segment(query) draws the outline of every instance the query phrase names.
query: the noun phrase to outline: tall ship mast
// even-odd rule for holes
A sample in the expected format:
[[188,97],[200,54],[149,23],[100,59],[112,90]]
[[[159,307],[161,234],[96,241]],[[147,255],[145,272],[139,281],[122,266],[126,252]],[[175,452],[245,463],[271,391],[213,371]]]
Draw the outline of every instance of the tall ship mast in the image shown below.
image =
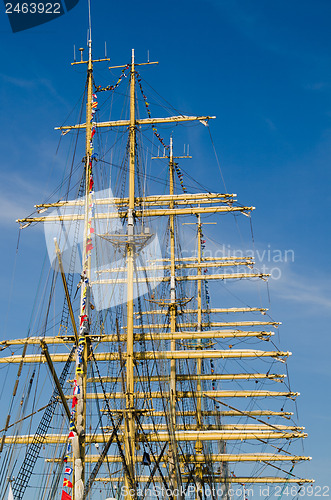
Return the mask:
[[[78,148],[85,141],[84,157],[70,173],[68,183],[59,200],[38,204],[33,215],[18,220],[21,229],[43,224],[51,264],[38,313],[41,318],[24,338],[1,341],[0,367],[7,366],[7,382],[13,380],[13,390],[6,395],[0,445],[2,498],[27,499],[138,499],[159,497],[163,499],[248,498],[258,487],[262,498],[279,498],[288,484],[299,492],[314,481],[300,476],[299,463],[310,459],[301,453],[300,443],[306,434],[294,417],[296,393],[291,391],[284,368],[291,353],[277,348],[273,337],[278,324],[261,304],[247,305],[248,288],[269,277],[255,268],[252,256],[208,251],[208,227],[224,218],[236,216],[249,220],[254,207],[241,205],[234,194],[197,190],[197,183],[188,189],[181,164],[191,158],[188,150],[178,156],[174,131],[178,124],[196,123],[206,127],[215,116],[190,116],[179,113],[163,117],[154,117],[140,71],[156,62],[136,62],[134,50],[127,65],[111,66],[113,82],[101,86],[92,72],[96,62],[108,62],[108,58],[93,60],[91,38],[88,43],[88,57],[72,63],[88,67],[83,103],[86,110],[85,122],[57,127],[65,139],[73,137]],[[244,306],[232,292],[226,296],[225,288],[232,282],[245,282]],[[128,114],[113,117],[112,103],[124,95]],[[111,109],[108,121],[101,119],[109,104]]]

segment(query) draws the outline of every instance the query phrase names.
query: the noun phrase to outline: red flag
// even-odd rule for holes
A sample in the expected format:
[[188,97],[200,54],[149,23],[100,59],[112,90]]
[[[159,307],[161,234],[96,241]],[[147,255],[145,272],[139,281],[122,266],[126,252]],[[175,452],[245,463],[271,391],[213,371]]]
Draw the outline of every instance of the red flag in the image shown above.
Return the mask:
[[78,401],[77,397],[75,396],[73,396],[72,405],[71,409],[72,408],[73,408],[77,405]]
[[72,483],[69,479],[65,478],[64,477],[63,486],[67,486],[67,487],[71,488],[73,487]]
[[83,322],[87,320],[87,315],[82,315],[80,321],[80,327],[83,323]]
[[93,249],[93,245],[92,243],[88,243],[86,246],[86,252],[88,252],[92,250]]
[[61,500],[72,500],[71,494],[70,496],[66,491],[62,490],[62,493]]

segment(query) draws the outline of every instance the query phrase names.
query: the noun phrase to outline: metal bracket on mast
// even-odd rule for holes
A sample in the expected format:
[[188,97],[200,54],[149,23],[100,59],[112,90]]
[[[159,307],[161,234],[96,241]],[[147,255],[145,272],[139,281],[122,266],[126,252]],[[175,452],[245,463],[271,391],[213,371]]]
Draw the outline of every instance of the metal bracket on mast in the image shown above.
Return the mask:
[[[83,60],[83,56],[84,48],[80,48],[79,50],[81,54],[81,60],[79,61],[75,61],[71,63],[71,65],[84,64],[89,64],[89,60]],[[106,58],[108,57],[100,59],[92,60],[91,62],[93,63],[106,61],[110,61],[110,58]]]
[[[134,62],[135,66],[149,65],[158,64],[160,63],[157,61],[153,62],[139,63]],[[110,66],[109,69],[125,68],[129,65],[118,65],[116,66]]]

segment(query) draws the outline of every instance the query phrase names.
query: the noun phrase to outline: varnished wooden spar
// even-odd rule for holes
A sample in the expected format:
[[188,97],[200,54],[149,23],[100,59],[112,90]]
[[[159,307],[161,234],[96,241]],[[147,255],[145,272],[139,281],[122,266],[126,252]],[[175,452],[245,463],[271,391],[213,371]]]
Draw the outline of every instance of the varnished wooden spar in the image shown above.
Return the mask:
[[134,347],[134,332],[133,328],[134,316],[133,286],[134,266],[134,252],[133,239],[134,233],[135,191],[136,140],[135,94],[135,63],[134,50],[132,50],[132,55],[130,69],[130,106],[129,133],[129,194],[127,216],[127,230],[128,240],[126,247],[127,257],[126,255],[127,275],[126,283],[127,291],[127,305],[126,309],[127,321],[127,332],[125,366],[126,370],[125,378],[126,404],[127,411],[125,414],[125,431],[124,435],[125,449],[124,451],[127,468],[124,475],[124,482],[127,489],[131,488],[132,484],[135,484],[135,457],[136,453],[135,446],[135,425],[134,412],[135,408],[134,397],[134,366],[135,362]]
[[[78,334],[73,310],[70,296],[64,271],[60,249],[57,242],[56,238],[54,238],[55,248],[56,254],[58,259],[59,267],[62,279],[65,294],[70,316],[71,322],[73,329],[75,338],[75,342],[77,346],[78,344]],[[45,338],[41,341],[45,342]]]
[[[293,412],[277,412],[269,410],[255,410],[242,412],[238,410],[239,411],[219,411],[211,410],[207,411],[203,410],[202,412],[202,416],[219,416],[234,417],[267,416],[267,417],[274,416],[278,416],[290,420],[293,415]],[[164,411],[158,411],[152,410],[148,413],[158,417],[167,415]],[[182,411],[177,413],[181,416],[195,416],[197,412],[187,411]],[[123,410],[118,410],[114,409],[113,411],[116,412],[123,413]]]
[[[240,308],[233,307],[229,308],[219,308],[201,309],[201,314],[227,313],[250,312],[259,312],[263,313],[269,310],[265,308],[251,307],[242,307]],[[136,317],[137,316],[153,314],[167,314],[169,309],[158,309],[160,310],[143,311],[139,312],[135,312]],[[179,310],[179,314],[196,314],[198,311],[198,309],[190,309],[182,308]]]
[[[176,381],[197,380],[205,381],[220,380],[226,381],[241,380],[256,380],[265,379],[278,381],[282,381],[287,376],[284,374],[257,373],[215,374],[191,374],[176,374]],[[169,380],[169,376],[165,375],[158,376],[143,376],[135,377],[136,381],[144,382],[148,381],[153,382],[161,381],[165,381]],[[102,381],[108,383],[121,383],[121,380],[117,377],[103,376],[105,377],[101,377]],[[97,378],[89,378],[88,382],[97,382],[101,379]]]
[[[232,441],[282,439],[289,439],[306,438],[307,434],[303,432],[291,431],[276,431],[272,430],[254,431],[239,431],[233,430],[229,431],[221,430],[215,430],[213,431],[205,430],[199,431],[175,431],[175,435],[176,441],[187,441],[194,442],[198,439],[202,441],[210,441],[227,440]],[[136,437],[136,441],[143,442],[164,442],[169,441],[169,432],[146,433],[142,434],[137,433]],[[8,435],[5,438],[5,444],[28,444],[32,442],[34,435],[16,435],[12,436]],[[67,434],[47,434],[44,440],[44,444],[60,444],[67,443],[68,438]],[[104,434],[86,434],[86,443],[105,443],[105,438]],[[124,441],[124,435],[119,433],[119,440]]]
[[[240,417],[261,416],[272,417],[270,416],[281,417],[290,420],[293,415],[292,412],[279,411],[265,410],[254,410],[242,412],[238,410],[236,411],[220,411],[210,410],[208,411],[204,410],[201,412],[204,417]],[[196,415],[196,411],[181,411],[176,414],[186,417],[193,417]],[[152,410],[148,413],[156,417],[163,417],[166,413],[163,411]],[[123,413],[123,410],[118,410],[114,409],[113,411],[116,412]]]
[[[259,326],[266,326],[270,325],[272,326],[277,327],[282,323],[273,321],[257,321],[251,320],[253,321],[233,321],[223,322],[225,321],[220,322],[218,321],[204,322],[201,326],[205,328],[211,327],[236,327]],[[135,325],[135,328],[150,329],[166,329],[168,324],[145,324],[143,325]],[[179,324],[181,328],[194,328],[197,324],[194,322],[184,322]],[[125,329],[125,327],[122,328]]]
[[[137,218],[146,217],[156,217],[174,215],[191,215],[215,213],[223,213],[240,212],[248,214],[256,207],[228,206],[213,206],[209,207],[191,207],[187,208],[159,209],[148,209],[143,211],[139,209],[135,209],[135,215]],[[49,215],[35,217],[30,217],[19,219],[15,222],[22,224],[37,222],[59,222],[84,220],[84,215],[80,214],[67,214],[59,216]],[[109,213],[96,213],[93,217],[94,219],[103,220],[123,218],[125,219],[128,217],[128,213],[127,209],[122,211]]]
[[[224,359],[231,358],[235,359],[246,358],[260,358],[269,357],[281,360],[291,355],[291,352],[275,351],[249,350],[239,350],[235,349],[225,350],[195,350],[191,350],[167,352],[169,351],[159,352],[135,352],[136,359],[141,360],[170,359],[197,359],[201,358],[206,359]],[[110,352],[97,353],[94,354],[96,361],[119,361],[126,358],[126,353]],[[41,353],[36,355],[27,355],[23,358],[23,363],[42,363],[46,360]],[[0,364],[7,363],[20,363],[23,357],[19,355],[13,355],[0,358]],[[50,355],[52,362],[66,362],[68,355],[65,353],[55,353]]]
[[[222,202],[226,203],[235,201],[236,194],[206,193],[202,193],[192,194],[187,193],[183,194],[175,194],[139,197],[135,197],[135,204],[138,206],[142,204],[145,206],[149,206],[168,205],[171,201],[176,204],[199,203],[206,204],[216,202]],[[53,208],[75,206],[84,206],[84,201],[80,199],[75,200],[59,201],[52,203],[44,203],[35,205],[35,209]],[[125,197],[121,198],[116,197],[112,198],[98,198],[94,200],[94,205],[106,205],[127,206],[129,203],[129,198]]]
[[[201,391],[199,394],[198,391],[176,391],[176,397],[182,399],[182,398],[195,399],[199,397],[216,398],[254,398],[259,397],[263,398],[270,397],[274,398],[279,397],[286,397],[292,399],[294,399],[301,394],[297,392],[281,391],[257,390],[214,390],[210,391]],[[161,392],[157,391],[153,392],[141,392],[135,391],[135,399],[146,399],[146,395],[150,398],[156,399],[169,398],[169,392],[165,391]],[[110,393],[106,393],[107,399],[125,399],[125,394],[122,392],[114,392]],[[104,393],[86,393],[86,399],[104,399]],[[67,399],[72,399],[73,396],[67,396]]]
[[[211,119],[215,119],[215,116],[192,116],[181,115],[164,118],[151,118],[139,119],[135,120],[135,125],[149,125],[167,123],[176,123],[194,121],[207,121]],[[129,127],[130,125],[130,120],[114,120],[116,121],[100,122],[95,124],[96,127],[101,128],[122,127],[120,126]],[[60,130],[62,131],[78,129],[85,129],[87,124],[79,124],[70,126],[66,126],[56,127],[55,130]]]
[[[236,260],[238,261],[228,260],[230,261],[214,262],[203,262],[200,264],[196,263],[186,264],[176,264],[175,267],[176,270],[183,269],[195,269],[199,270],[207,268],[231,267],[238,266],[252,266],[253,262],[250,260]],[[171,270],[171,265],[151,265],[153,266],[139,267],[136,268],[136,272],[143,271]],[[117,268],[115,267],[101,270],[97,272],[98,274],[126,272],[126,267],[121,267]],[[153,276],[149,279],[153,280]],[[204,279],[208,278],[205,275]]]
[[[263,280],[270,276],[270,274],[260,273],[256,273],[253,272],[249,273],[208,274],[208,281],[215,280],[243,279],[248,278],[259,278]],[[145,283],[149,281],[161,283],[162,282],[169,282],[171,278],[168,276],[156,276],[154,277],[134,277],[133,280],[134,283]],[[102,279],[90,282],[93,285],[104,285],[111,284],[113,285],[126,283],[126,278],[115,278],[113,279]],[[194,281],[205,281],[207,276],[201,275],[188,275],[186,276],[177,276],[175,280],[179,282]]]
[[[209,454],[207,459],[214,463],[227,462],[292,462],[307,461],[312,460],[310,456],[293,455],[260,453],[256,453],[252,454]],[[206,459],[205,455],[201,454],[189,455],[180,456],[180,462],[185,463],[205,463]],[[121,457],[114,455],[107,455],[107,461],[113,463],[117,463],[121,462]],[[93,463],[97,462],[100,456],[101,455],[86,455],[86,462]],[[59,463],[63,460],[59,458],[46,458],[45,461]],[[159,462],[165,462],[169,461],[167,457],[162,457]],[[142,462],[142,455],[137,456],[137,462]],[[68,462],[72,461],[69,457]],[[151,455],[151,461],[154,461]]]
[[[208,424],[208,430],[222,430],[226,431],[230,430],[241,431],[259,431],[270,430],[270,425],[266,424],[238,424],[212,425]],[[142,424],[140,428],[145,431],[163,431],[168,430],[168,425],[163,423],[157,423],[153,424]],[[294,426],[281,425],[277,424],[279,425],[273,427],[274,430],[281,431],[301,431],[305,429],[304,427]],[[176,431],[184,431],[196,430],[196,424],[176,424]],[[103,426],[102,428],[104,432],[108,433],[113,430],[113,426]],[[123,433],[124,428],[123,424],[120,428]]]
[[[310,484],[315,483],[313,479],[298,478],[288,477],[262,477],[264,476],[256,477],[225,477],[217,476],[213,475],[212,477],[208,476],[204,476],[204,480],[207,485],[211,479],[213,483],[238,484],[283,484],[285,483],[301,485],[304,484]],[[113,477],[96,478],[96,482],[106,482],[104,483],[112,482],[117,483],[122,481],[122,477]],[[138,476],[138,482],[143,483],[149,481],[149,476]],[[155,475],[153,478],[154,481],[159,483],[161,482],[161,478]],[[193,493],[195,491],[194,487],[195,486],[191,485]],[[185,485],[185,476],[183,479]]]
[[[88,40],[88,59],[86,62],[87,67],[86,110],[85,143],[85,188],[84,211],[83,217],[84,225],[83,229],[84,233],[83,240],[82,263],[81,275],[85,277],[82,282],[80,290],[80,299],[79,324],[84,317],[88,326],[90,323],[90,299],[91,259],[86,249],[89,235],[90,210],[89,206],[91,202],[90,191],[90,164],[92,166],[92,125],[93,77],[92,40]],[[76,429],[75,435],[73,439],[73,500],[83,500],[83,496],[85,480],[86,422],[86,383],[88,363],[88,358],[90,354],[90,348],[89,339],[85,338],[83,344],[83,350],[81,354],[81,366],[80,373],[76,373],[76,383],[80,390],[77,396],[77,410],[74,418]],[[78,367],[79,362],[78,347],[77,343],[76,356],[76,364]]]
[[[207,262],[212,261],[218,262],[234,260],[247,260],[251,261],[251,264],[254,264],[253,257],[249,256],[232,256],[228,255],[230,256],[223,256],[205,257],[203,258],[203,262]],[[176,257],[175,262],[188,262],[193,261],[197,262],[197,257],[188,257],[182,256],[184,257]],[[156,263],[157,262],[167,262],[171,261],[167,258],[163,258],[161,259],[150,259],[149,263],[150,262]]]
[[[135,340],[138,341],[143,340],[147,341],[152,340],[169,340],[173,339],[178,340],[190,339],[195,340],[201,339],[234,338],[254,337],[267,339],[274,335],[274,332],[269,331],[255,331],[233,330],[206,330],[201,332],[193,331],[182,331],[173,333],[169,332],[154,333],[148,332],[142,334],[138,333],[135,334]],[[74,335],[67,335],[65,336],[31,337],[27,338],[7,340],[0,341],[0,351],[12,345],[39,345],[40,340],[44,340],[47,344],[67,344],[74,341]],[[89,335],[90,340],[98,343],[115,342],[126,342],[126,333],[118,335],[115,334]]]

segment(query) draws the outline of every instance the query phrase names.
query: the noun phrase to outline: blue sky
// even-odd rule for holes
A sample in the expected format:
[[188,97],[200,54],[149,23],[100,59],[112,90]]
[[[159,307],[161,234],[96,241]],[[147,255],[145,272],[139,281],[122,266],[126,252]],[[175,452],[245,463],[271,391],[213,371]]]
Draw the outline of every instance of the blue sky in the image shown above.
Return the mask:
[[[149,49],[151,59],[161,61],[159,66],[146,69],[143,77],[176,108],[187,114],[216,114],[211,130],[228,191],[237,193],[240,202],[257,207],[253,218],[255,243],[259,250],[294,250],[294,262],[281,263],[282,279],[270,281],[273,317],[282,322],[280,347],[294,352],[289,364],[292,387],[302,393],[298,401],[300,420],[310,434],[305,446],[305,453],[314,457],[313,461],[301,468],[321,486],[330,485],[331,410],[330,395],[330,323],[331,309],[329,208],[330,204],[331,102],[331,45],[330,36],[331,2],[319,0],[266,2],[257,0],[169,1],[163,4],[147,0],[120,2],[105,0],[94,0],[92,4],[94,57],[102,57],[105,40],[112,64],[125,64],[130,58],[131,48],[135,47],[137,60],[145,60]],[[85,78],[82,67],[70,68],[74,47],[86,45],[87,11],[85,0],[80,0],[79,5],[61,18],[38,28],[12,35],[5,13],[0,14],[1,57],[0,86],[2,129],[0,139],[2,155],[1,166],[2,195],[0,201],[2,235],[0,249],[3,263],[1,301],[7,337],[25,336],[32,303],[30,289],[34,292],[33,276],[26,271],[39,265],[40,255],[35,246],[43,244],[40,236],[23,234],[17,261],[12,296],[11,291],[17,233],[16,218],[30,213],[34,204],[42,201],[52,189],[52,181],[61,169],[64,156],[55,154],[59,137],[53,128],[63,122],[82,92]],[[208,134],[193,128],[189,139],[194,160],[190,174],[214,188],[223,189],[217,165],[212,157]],[[107,76],[98,68],[96,78],[107,84]],[[22,251],[27,252],[29,265]],[[8,314],[8,295],[11,303]]]

